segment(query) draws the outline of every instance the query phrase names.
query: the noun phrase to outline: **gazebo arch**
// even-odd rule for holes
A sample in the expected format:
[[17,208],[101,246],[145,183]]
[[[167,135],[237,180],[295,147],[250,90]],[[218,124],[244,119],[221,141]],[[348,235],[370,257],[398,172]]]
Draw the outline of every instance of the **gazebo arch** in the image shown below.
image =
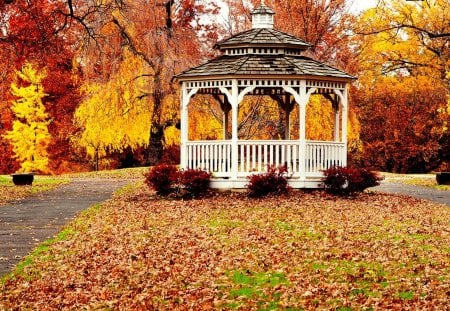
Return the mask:
[[[266,171],[267,165],[287,165],[290,186],[294,188],[315,188],[322,187],[321,179],[323,175],[322,171],[333,166],[345,166],[347,162],[347,137],[348,85],[355,79],[351,75],[302,55],[310,45],[294,36],[274,29],[273,24],[274,12],[262,2],[252,13],[252,29],[237,34],[216,44],[215,48],[221,51],[222,55],[204,64],[178,74],[175,78],[181,85],[181,168],[201,168],[212,172],[213,176],[211,184],[212,188],[244,188],[248,182],[247,177],[252,174]],[[246,95],[267,95],[274,99],[284,108],[286,127],[284,140],[240,140],[238,134],[238,116],[239,106]],[[224,118],[224,139],[213,141],[190,141],[188,136],[189,128],[189,104],[195,94],[209,94],[220,102]],[[332,103],[334,114],[334,141],[311,141],[306,139],[306,110],[310,95],[321,94]],[[298,139],[290,140],[290,114],[295,104],[299,107],[299,128]],[[226,134],[231,113],[231,138]]]

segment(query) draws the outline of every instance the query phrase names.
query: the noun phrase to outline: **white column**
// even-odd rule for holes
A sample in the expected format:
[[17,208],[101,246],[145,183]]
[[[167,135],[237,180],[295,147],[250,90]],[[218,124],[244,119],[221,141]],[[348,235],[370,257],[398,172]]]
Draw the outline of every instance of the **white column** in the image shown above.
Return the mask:
[[238,83],[237,79],[233,79],[232,83],[232,87],[231,98],[230,102],[232,109],[232,127],[231,148],[232,152],[231,159],[231,176],[232,180],[236,180],[238,173],[238,118],[239,94]]
[[292,87],[288,86],[283,86],[283,89],[287,92],[293,95],[295,100],[299,105],[299,166],[300,180],[306,180],[306,109],[309,98],[316,90],[316,88],[310,88],[307,92],[306,80],[301,80],[300,85],[299,92],[296,92]]
[[299,164],[300,180],[305,180],[306,178],[306,119],[306,107],[308,102],[309,96],[307,95],[306,82],[305,80],[301,80],[300,88],[299,117],[299,156],[300,162]]
[[343,153],[341,156],[342,161],[342,165],[345,166],[347,165],[347,142],[348,110],[348,85],[347,83],[345,89],[341,91],[337,89],[333,91],[338,95],[342,109],[342,143],[344,143],[344,146]]
[[348,84],[347,83],[345,90],[343,91],[342,106],[342,142],[344,143],[343,166],[347,166],[347,141],[348,111]]
[[336,98],[336,101],[332,103],[335,115],[334,126],[334,140],[335,142],[339,142],[340,140],[340,109],[339,100],[340,99]]
[[189,121],[188,108],[190,99],[193,95],[197,93],[198,88],[192,88],[188,93],[186,82],[182,82],[180,100],[181,104],[180,119],[181,127],[180,132],[180,165],[182,170],[188,167],[188,149],[187,144],[189,140],[189,135],[188,137],[189,129]]
[[180,137],[180,163],[181,169],[186,169],[188,164],[187,160],[188,152],[187,148],[188,136],[188,110],[189,98],[185,82],[183,82],[181,89],[181,95],[180,101],[181,105],[180,118],[181,127],[180,132],[181,130]]

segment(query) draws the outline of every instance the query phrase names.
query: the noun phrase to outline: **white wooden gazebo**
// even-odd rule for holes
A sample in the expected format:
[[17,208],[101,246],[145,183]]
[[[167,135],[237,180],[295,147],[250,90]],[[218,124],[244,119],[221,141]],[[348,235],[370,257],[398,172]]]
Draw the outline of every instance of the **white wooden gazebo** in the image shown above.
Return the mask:
[[[215,48],[221,51],[222,55],[204,64],[178,74],[175,78],[181,86],[181,168],[199,168],[210,171],[213,177],[210,187],[225,189],[246,187],[249,175],[265,172],[268,165],[287,166],[290,187],[296,188],[322,188],[323,170],[335,166],[346,166],[347,158],[347,137],[348,85],[355,79],[351,75],[302,55],[311,46],[302,40],[273,28],[274,12],[262,2],[252,13],[252,29],[235,35],[216,44]],[[276,99],[285,112],[286,131],[284,140],[240,140],[238,130],[238,114],[239,106],[245,96],[266,95]],[[189,129],[189,103],[195,94],[210,94],[220,102],[224,118],[224,139],[209,141],[190,141],[188,133]],[[321,94],[331,102],[334,113],[334,141],[312,141],[306,139],[306,107],[312,94]],[[291,140],[289,130],[290,114],[295,104],[299,107],[299,130],[298,139]],[[231,138],[227,133],[231,111]]]

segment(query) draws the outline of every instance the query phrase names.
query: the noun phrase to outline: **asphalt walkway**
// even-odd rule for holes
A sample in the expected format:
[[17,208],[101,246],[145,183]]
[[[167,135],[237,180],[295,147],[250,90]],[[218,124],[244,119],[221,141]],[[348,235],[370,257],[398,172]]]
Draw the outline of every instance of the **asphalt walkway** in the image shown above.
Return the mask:
[[443,204],[450,206],[450,191],[442,191],[427,187],[411,185],[404,184],[400,183],[390,182],[383,182],[378,186],[370,189],[372,190],[381,192],[399,194],[406,195],[431,201]]
[[7,205],[0,206],[0,276],[7,273],[26,255],[38,244],[49,238],[54,237],[61,229],[66,224],[76,216],[81,211],[95,204],[109,199],[116,190],[131,182],[126,180],[89,178],[91,179],[73,179],[69,184],[63,185],[54,190],[34,195]]

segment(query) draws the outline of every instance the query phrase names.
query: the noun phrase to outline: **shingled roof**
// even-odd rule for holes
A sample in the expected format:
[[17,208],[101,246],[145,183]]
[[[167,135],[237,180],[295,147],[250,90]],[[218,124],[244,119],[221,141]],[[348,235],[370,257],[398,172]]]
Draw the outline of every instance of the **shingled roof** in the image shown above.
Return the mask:
[[211,77],[242,76],[253,76],[259,80],[265,76],[280,76],[292,78],[311,78],[335,80],[352,80],[354,77],[342,71],[303,55],[304,51],[310,47],[308,43],[292,35],[273,28],[273,16],[274,12],[261,1],[261,5],[252,12],[252,29],[237,34],[217,43],[214,47],[225,53],[223,55],[197,67],[192,68],[173,77],[178,80],[187,79],[191,80],[197,78],[201,80],[205,80]]
[[290,76],[306,76],[331,77],[345,79],[354,79],[354,77],[342,71],[304,56],[278,55],[242,55],[232,56],[224,55],[197,67],[192,68],[176,76],[177,79],[183,78],[200,77],[204,78],[210,76],[241,76],[256,75],[261,76],[265,75]]
[[302,40],[299,39],[294,36],[275,29],[267,28],[255,28],[237,34],[217,43],[214,47],[221,50],[225,48],[246,46],[253,47],[274,47],[274,46],[286,48],[293,48],[301,50],[305,50],[311,46],[311,45]]

